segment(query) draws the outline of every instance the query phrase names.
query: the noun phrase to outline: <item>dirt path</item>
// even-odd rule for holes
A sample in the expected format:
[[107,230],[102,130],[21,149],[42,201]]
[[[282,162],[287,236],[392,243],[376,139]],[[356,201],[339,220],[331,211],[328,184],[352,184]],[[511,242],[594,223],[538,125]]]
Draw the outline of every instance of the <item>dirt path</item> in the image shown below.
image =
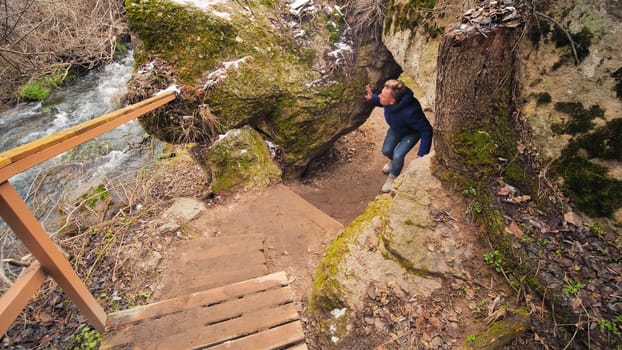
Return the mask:
[[[290,181],[285,184],[303,198],[342,224],[347,225],[364,211],[370,201],[380,194],[380,190],[387,176],[380,171],[387,160],[381,153],[381,148],[387,128],[381,109],[377,107],[370,117],[361,127],[338,140],[325,156],[311,164],[305,177],[299,181]],[[413,158],[418,145],[406,156],[405,169]]]

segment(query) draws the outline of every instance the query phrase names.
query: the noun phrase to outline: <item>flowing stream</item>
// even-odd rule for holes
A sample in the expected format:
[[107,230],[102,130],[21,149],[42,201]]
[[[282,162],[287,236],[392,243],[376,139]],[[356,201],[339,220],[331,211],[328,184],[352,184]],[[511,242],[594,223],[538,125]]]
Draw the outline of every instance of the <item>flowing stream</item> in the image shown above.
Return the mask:
[[[28,198],[29,205],[34,206],[31,199],[36,192],[37,198],[43,198],[45,209],[33,208],[48,231],[52,230],[59,220],[53,213],[62,201],[77,197],[105,183],[106,179],[138,169],[154,158],[154,145],[135,119],[99,137],[11,178],[10,181],[23,198]],[[71,85],[53,92],[49,98],[42,103],[29,103],[21,104],[12,109],[0,113],[0,151],[4,151],[62,130],[123,107],[124,99],[127,92],[126,84],[132,75],[134,61],[131,51],[128,56],[76,80]]]

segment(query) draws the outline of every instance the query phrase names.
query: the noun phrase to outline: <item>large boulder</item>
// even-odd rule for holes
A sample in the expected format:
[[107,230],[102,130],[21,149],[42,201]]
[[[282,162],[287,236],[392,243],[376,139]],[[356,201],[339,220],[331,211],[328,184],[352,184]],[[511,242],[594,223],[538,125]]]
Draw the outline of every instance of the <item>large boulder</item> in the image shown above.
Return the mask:
[[348,26],[350,22],[337,4],[314,4],[310,1],[298,1],[286,6],[269,1],[250,2],[204,2],[157,0],[127,0],[126,5],[130,28],[136,40],[136,57],[137,73],[130,83],[130,101],[138,101],[172,85],[179,89],[178,100],[140,119],[142,124],[148,132],[168,142],[176,143],[191,142],[210,144],[219,133],[248,124],[264,133],[283,149],[286,174],[300,174],[310,160],[323,152],[339,137],[362,124],[369,115],[372,107],[363,100],[364,86],[370,84],[377,88],[387,79],[396,77],[402,72],[388,52],[373,36],[370,28],[360,25],[357,33]]
[[[447,292],[448,281],[459,281],[475,275],[468,261],[474,259],[477,227],[468,223],[465,205],[460,198],[453,197],[452,192],[442,188],[439,180],[431,174],[430,166],[433,158],[428,156],[414,160],[396,180],[392,193],[378,196],[359,217],[343,229],[327,251],[314,276],[314,286],[308,307],[310,315],[316,320],[320,333],[318,340],[322,349],[341,349],[360,348],[353,342],[362,341],[369,348],[378,346],[385,334],[369,333],[367,337],[361,334],[353,335],[358,320],[365,319],[365,323],[378,330],[384,328],[380,316],[389,311],[384,308],[370,311],[366,301],[379,298],[382,306],[392,303],[384,297],[377,298],[378,291],[389,290],[393,296],[400,299],[397,303],[406,309],[413,305],[430,305],[441,303]],[[467,337],[458,329],[450,335],[438,325],[416,329],[417,337],[426,348],[434,348],[433,343],[442,340],[450,348],[452,338]],[[479,323],[464,312],[459,318],[467,324]],[[411,309],[409,316],[413,318],[424,317]],[[418,310],[431,319],[433,312]],[[479,274],[475,279],[487,279]],[[383,315],[392,320],[395,315]],[[485,329],[486,325],[478,325],[479,329]]]

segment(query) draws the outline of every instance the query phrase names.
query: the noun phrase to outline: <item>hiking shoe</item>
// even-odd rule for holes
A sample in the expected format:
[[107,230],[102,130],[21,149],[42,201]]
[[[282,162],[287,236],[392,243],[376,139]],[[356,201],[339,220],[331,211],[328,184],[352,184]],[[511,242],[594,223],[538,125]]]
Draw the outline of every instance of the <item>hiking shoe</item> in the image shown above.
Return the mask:
[[391,160],[387,162],[383,167],[382,171],[384,174],[388,174],[390,172],[392,164],[392,162]]
[[396,176],[393,175],[391,173],[382,187],[381,191],[384,193],[387,193],[391,191],[392,185],[396,177]]

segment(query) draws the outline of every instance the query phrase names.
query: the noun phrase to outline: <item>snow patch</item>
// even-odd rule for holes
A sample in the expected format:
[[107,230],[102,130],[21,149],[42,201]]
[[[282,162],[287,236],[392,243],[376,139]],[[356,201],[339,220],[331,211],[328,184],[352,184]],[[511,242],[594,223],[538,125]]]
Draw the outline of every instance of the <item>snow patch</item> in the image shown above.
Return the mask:
[[327,54],[329,57],[335,58],[335,63],[338,64],[343,63],[340,61],[348,56],[353,53],[352,47],[350,45],[340,42],[339,42],[335,44],[336,49],[332,51]]
[[158,96],[165,93],[170,91],[174,91],[177,94],[181,93],[181,91],[176,85],[172,85],[163,90],[158,91],[154,96]]
[[212,9],[211,13],[220,18],[222,18],[228,21],[232,20],[231,19],[231,17],[229,13],[213,10]]
[[334,309],[331,311],[331,315],[336,318],[340,318],[340,317],[344,316],[347,310],[347,308],[344,308],[340,309]]
[[154,62],[152,61],[142,66],[138,71],[139,74],[143,74],[154,70],[155,66]]
[[213,9],[213,5],[227,4],[230,1],[224,0],[170,0],[174,3],[184,6],[190,5],[198,8],[202,10],[211,12],[214,15],[223,19],[230,20],[231,18],[229,13],[218,11]]
[[217,143],[223,139],[228,137],[231,135],[236,137],[240,135],[241,130],[239,129],[231,129],[224,134],[220,134],[219,133],[218,138],[212,145],[212,147]]
[[279,146],[268,140],[264,140],[269,149],[270,154],[272,158],[274,158],[279,147]]
[[227,71],[232,68],[238,70],[241,63],[245,63],[252,56],[246,56],[234,61],[223,62],[220,68],[208,74],[207,79],[205,83],[202,88],[204,90],[211,88],[215,86],[219,83],[227,78]]
[[[334,334],[337,332],[337,328],[336,325],[332,324],[329,326],[329,330],[330,334]],[[337,344],[339,341],[340,340],[338,336],[332,335],[331,337],[331,341],[335,344]]]
[[317,9],[313,5],[312,0],[296,0],[289,4],[289,12],[295,16],[299,16],[303,11],[313,13],[317,11]]

